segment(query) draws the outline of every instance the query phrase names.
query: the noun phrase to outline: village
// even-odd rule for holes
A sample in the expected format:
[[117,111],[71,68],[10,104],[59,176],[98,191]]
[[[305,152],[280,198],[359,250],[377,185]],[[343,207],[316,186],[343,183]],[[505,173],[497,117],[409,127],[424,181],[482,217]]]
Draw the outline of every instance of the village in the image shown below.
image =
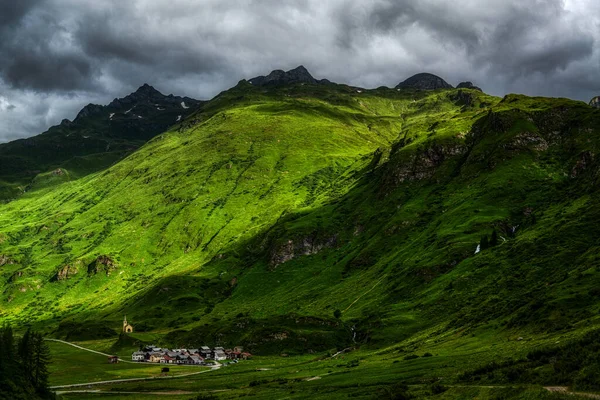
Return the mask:
[[213,349],[207,346],[203,346],[198,349],[170,349],[153,346],[146,346],[132,354],[132,361],[141,362],[166,364],[189,365],[208,365],[207,361],[222,361],[229,360],[234,363],[251,358],[251,354],[243,351],[243,347],[237,346],[232,349],[225,349],[222,347],[216,347]]
[[[244,351],[243,347],[237,346],[232,349],[225,349],[222,347],[216,347],[213,349],[207,346],[203,346],[198,349],[174,349],[162,348],[152,345],[142,347],[142,348],[132,354],[132,361],[139,362],[184,365],[208,365],[207,361],[216,361],[216,362],[228,360],[235,363],[242,359],[246,360],[253,356],[249,353]],[[134,329],[125,316],[123,322],[123,333],[128,334],[132,333]],[[117,356],[109,356],[109,363],[119,363],[119,357]]]

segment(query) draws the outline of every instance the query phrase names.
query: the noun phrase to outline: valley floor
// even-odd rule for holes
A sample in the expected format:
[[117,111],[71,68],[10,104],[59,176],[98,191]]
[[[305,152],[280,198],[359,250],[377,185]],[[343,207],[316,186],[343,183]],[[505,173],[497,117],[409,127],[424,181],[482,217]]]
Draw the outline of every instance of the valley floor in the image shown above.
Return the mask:
[[[448,399],[553,399],[600,398],[595,394],[567,393],[568,388],[558,386],[546,387],[531,385],[472,385],[452,382],[460,371],[479,364],[481,360],[494,357],[519,342],[504,341],[493,352],[477,346],[485,343],[487,338],[470,337],[462,342],[455,340],[432,346],[433,356],[410,359],[395,347],[376,351],[358,350],[333,356],[327,354],[286,357],[258,357],[238,364],[225,367],[206,368],[194,366],[170,366],[169,376],[161,375],[161,366],[122,362],[118,364],[109,364],[104,353],[109,353],[109,341],[92,341],[73,344],[54,341],[49,342],[53,358],[50,384],[61,399],[87,399],[194,399],[200,395],[210,399],[251,397],[255,399],[331,399],[352,398],[375,399],[425,398]],[[117,352],[123,359],[132,351],[127,348]],[[443,384],[436,389],[432,383],[437,381]],[[396,397],[405,394],[412,397]]]

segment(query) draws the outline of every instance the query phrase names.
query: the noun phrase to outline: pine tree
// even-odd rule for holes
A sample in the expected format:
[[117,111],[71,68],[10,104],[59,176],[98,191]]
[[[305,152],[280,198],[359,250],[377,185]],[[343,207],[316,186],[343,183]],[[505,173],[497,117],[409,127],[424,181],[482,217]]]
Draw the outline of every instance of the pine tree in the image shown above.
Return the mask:
[[18,357],[23,368],[26,377],[28,381],[32,384],[34,383],[33,374],[33,353],[34,343],[33,345],[34,334],[28,329],[23,336],[19,342],[17,351]]
[[489,248],[489,241],[487,235],[484,235],[481,239],[480,244],[480,248],[482,251],[488,248]]
[[49,375],[47,366],[50,359],[50,352],[49,348],[41,334],[35,333],[33,336],[33,362],[32,371],[34,387],[39,394],[45,394],[49,393],[48,382],[48,377]]
[[491,237],[489,243],[490,247],[493,247],[498,245],[498,235],[496,231],[497,230],[494,230],[491,235]]

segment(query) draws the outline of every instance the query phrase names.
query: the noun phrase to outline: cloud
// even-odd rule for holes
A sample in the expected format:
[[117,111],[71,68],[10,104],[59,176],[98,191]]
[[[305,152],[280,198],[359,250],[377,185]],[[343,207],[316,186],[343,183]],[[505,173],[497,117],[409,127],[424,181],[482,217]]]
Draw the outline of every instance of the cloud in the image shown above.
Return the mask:
[[393,86],[413,74],[424,71],[435,73],[454,84],[469,79],[493,94],[502,95],[510,91],[535,95],[564,96],[586,100],[600,93],[600,81],[597,76],[600,65],[600,4],[592,0],[463,0],[459,2],[447,0],[289,0],[242,0],[234,3],[217,0],[146,0],[87,2],[76,0],[0,0],[0,91],[14,106],[11,116],[21,115],[21,122],[13,120],[10,128],[4,117],[0,127],[0,140],[39,133],[63,118],[73,118],[82,106],[92,101],[105,103],[117,96],[125,95],[147,81],[162,91],[199,98],[208,98],[235,84],[238,80],[268,73],[272,69],[287,69],[303,64],[317,77],[369,87]]

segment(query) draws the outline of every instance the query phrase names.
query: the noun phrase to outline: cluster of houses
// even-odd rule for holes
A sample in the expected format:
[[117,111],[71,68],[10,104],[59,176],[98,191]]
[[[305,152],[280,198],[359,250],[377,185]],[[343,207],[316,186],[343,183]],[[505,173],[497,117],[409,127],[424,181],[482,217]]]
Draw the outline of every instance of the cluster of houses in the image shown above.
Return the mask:
[[208,359],[217,361],[230,360],[236,362],[241,359],[247,359],[253,356],[249,353],[243,351],[243,347],[238,346],[231,349],[225,349],[222,347],[215,347],[214,349],[204,346],[198,349],[169,349],[152,346],[146,346],[140,351],[132,353],[132,361],[143,362],[167,364],[194,365],[204,365]]

